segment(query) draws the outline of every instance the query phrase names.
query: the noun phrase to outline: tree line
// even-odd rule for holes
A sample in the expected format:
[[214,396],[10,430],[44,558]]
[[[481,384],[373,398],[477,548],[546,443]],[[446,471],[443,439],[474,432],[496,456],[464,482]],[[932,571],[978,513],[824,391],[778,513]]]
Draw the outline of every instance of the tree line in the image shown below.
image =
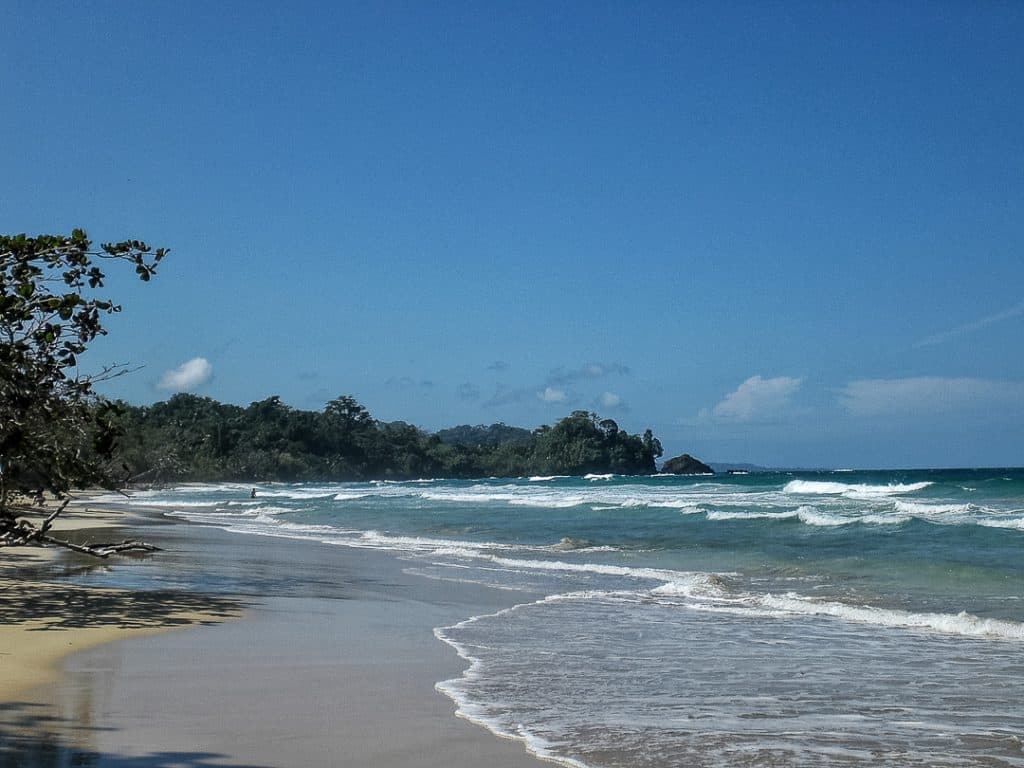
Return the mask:
[[382,479],[508,477],[535,475],[580,475],[589,473],[648,474],[656,472],[655,460],[663,454],[660,443],[648,429],[643,435],[631,435],[613,421],[578,409],[554,424],[528,430],[497,423],[489,426],[462,426],[431,433],[402,421],[378,421],[353,397],[346,395],[330,401],[321,412],[291,408],[275,395],[244,407],[190,394],[179,394],[147,407],[115,402],[111,419],[118,433],[109,461],[135,483],[206,481],[348,481]]

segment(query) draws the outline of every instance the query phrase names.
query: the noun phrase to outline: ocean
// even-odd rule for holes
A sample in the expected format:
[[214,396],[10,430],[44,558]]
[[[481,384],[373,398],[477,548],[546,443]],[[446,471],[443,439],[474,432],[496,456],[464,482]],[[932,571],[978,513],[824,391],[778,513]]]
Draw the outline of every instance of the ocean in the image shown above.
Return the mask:
[[1024,766],[1024,470],[1020,469],[776,472],[707,476],[601,476],[257,486],[257,498],[249,499],[249,485],[195,485],[135,493],[135,502],[165,509],[167,514],[247,535],[274,536],[392,552],[414,577],[485,584],[512,593],[516,606],[435,629],[469,664],[463,676],[437,683],[463,716],[501,735],[518,738],[536,755],[579,768],[702,766]]

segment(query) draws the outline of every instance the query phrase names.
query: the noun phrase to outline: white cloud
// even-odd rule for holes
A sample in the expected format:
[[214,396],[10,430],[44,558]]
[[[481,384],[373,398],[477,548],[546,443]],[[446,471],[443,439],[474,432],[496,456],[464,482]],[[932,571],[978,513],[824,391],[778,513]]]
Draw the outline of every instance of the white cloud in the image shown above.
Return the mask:
[[[803,379],[788,377],[763,378],[758,374],[747,379],[734,391],[729,394],[711,410],[710,415],[720,420],[738,422],[748,422],[760,418],[771,416],[789,405],[790,396],[801,386]],[[702,416],[708,416],[707,411],[702,411]]]
[[618,407],[622,404],[622,400],[620,396],[611,392],[603,392],[599,399],[601,406],[611,409]]
[[160,380],[158,384],[159,388],[178,392],[189,392],[203,385],[211,379],[213,372],[213,367],[205,358],[197,357],[184,363],[177,368],[167,371]]
[[889,416],[913,414],[940,414],[975,409],[1010,408],[1019,412],[1024,406],[1024,382],[1005,381],[963,377],[910,377],[898,379],[864,379],[851,382],[837,392],[838,401],[852,414],[859,416]]
[[563,390],[551,387],[546,387],[543,391],[537,393],[537,397],[541,400],[548,403],[559,403],[567,401],[567,393]]

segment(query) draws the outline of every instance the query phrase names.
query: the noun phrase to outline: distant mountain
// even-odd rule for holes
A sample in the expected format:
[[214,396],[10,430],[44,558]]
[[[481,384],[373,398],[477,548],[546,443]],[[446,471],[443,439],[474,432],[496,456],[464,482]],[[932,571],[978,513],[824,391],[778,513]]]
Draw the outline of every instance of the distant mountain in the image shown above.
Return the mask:
[[722,462],[708,462],[709,466],[713,469],[715,473],[723,474],[732,471],[757,472],[766,472],[775,471],[777,469],[748,463]]
[[709,462],[709,466],[717,473],[740,472],[747,472],[754,473],[759,472],[772,473],[795,472],[832,472],[837,470],[827,467],[807,467],[779,466],[771,467],[747,463],[723,462]]

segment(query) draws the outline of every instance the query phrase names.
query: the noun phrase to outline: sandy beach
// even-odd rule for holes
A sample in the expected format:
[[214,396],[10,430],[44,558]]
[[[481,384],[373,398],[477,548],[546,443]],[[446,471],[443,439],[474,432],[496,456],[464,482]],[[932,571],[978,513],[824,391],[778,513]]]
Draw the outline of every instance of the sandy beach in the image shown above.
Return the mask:
[[119,520],[114,512],[105,524],[117,523],[166,550],[148,558],[112,560],[98,567],[77,556],[5,551],[3,626],[0,636],[0,742],[0,766],[395,766],[540,766],[518,742],[501,738],[454,715],[454,704],[433,688],[438,681],[459,676],[466,664],[431,634],[434,627],[512,604],[508,594],[478,586],[428,580],[403,573],[403,563],[386,554],[265,537],[244,537],[201,525],[172,522],[151,512]]
[[[27,690],[58,678],[60,661],[69,654],[122,638],[137,637],[242,615],[230,601],[183,594],[152,593],[136,594],[123,590],[84,587],[60,578],[81,567],[87,567],[88,560],[67,557],[59,548],[22,546],[0,549],[0,592],[3,596],[0,617],[0,701],[9,702]],[[79,542],[114,539],[128,523],[128,516],[117,510],[86,509],[88,493],[53,522],[51,533]],[[57,506],[52,503],[35,514],[37,524]]]

